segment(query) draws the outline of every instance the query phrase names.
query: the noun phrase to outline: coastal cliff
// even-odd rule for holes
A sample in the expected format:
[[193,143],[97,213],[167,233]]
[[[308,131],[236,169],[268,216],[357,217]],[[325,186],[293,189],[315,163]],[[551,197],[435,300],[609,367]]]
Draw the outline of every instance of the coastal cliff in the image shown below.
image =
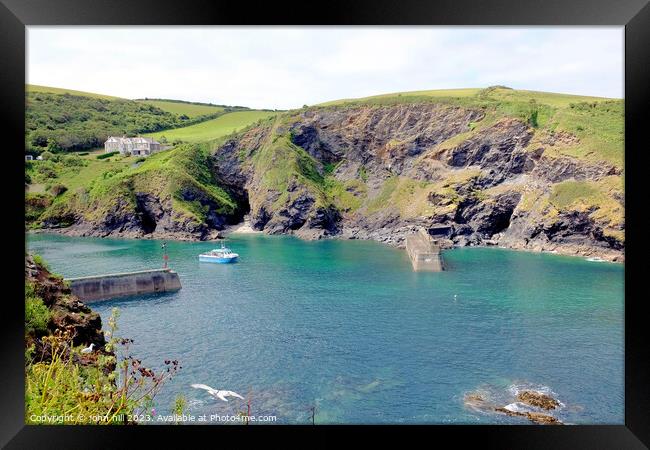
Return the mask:
[[330,237],[375,240],[402,247],[406,236],[419,228],[428,230],[445,246],[488,245],[598,257],[622,262],[625,244],[622,101],[605,99],[588,103],[571,97],[490,87],[466,98],[403,96],[384,97],[303,108],[263,120],[231,136],[210,143],[186,145],[151,157],[138,168],[125,170],[113,177],[96,180],[91,186],[61,195],[34,220],[37,227],[81,235],[195,239],[211,239],[249,213],[252,228],[271,234],[292,234],[309,240]]
[[43,315],[46,319],[41,327],[27,327],[26,346],[35,345],[34,355],[41,355],[42,345],[41,337],[59,332],[70,331],[72,344],[76,346],[92,344],[102,352],[106,344],[100,315],[92,310],[71,293],[70,289],[60,277],[51,273],[44,264],[32,255],[27,255],[25,259],[25,273],[26,295],[28,302],[37,299],[43,304],[46,309]]

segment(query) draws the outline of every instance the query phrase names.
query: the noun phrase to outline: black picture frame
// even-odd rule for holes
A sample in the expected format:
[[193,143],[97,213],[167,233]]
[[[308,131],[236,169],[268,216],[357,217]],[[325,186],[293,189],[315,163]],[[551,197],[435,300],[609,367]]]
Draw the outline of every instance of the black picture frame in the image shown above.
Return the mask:
[[211,440],[219,433],[218,445],[223,445],[226,434],[240,444],[251,435],[281,438],[283,443],[326,444],[328,438],[299,437],[295,430],[323,435],[332,431],[351,431],[351,427],[336,426],[312,427],[141,427],[25,426],[24,421],[24,328],[21,296],[24,258],[24,194],[21,170],[23,155],[18,150],[24,143],[25,26],[33,25],[397,25],[625,25],[625,176],[626,208],[625,318],[625,426],[598,425],[557,427],[529,426],[360,426],[365,435],[383,438],[406,432],[411,437],[415,433],[433,443],[449,437],[454,446],[470,442],[483,447],[514,448],[646,448],[650,443],[649,348],[642,281],[644,248],[642,209],[647,201],[644,194],[645,132],[648,116],[650,73],[650,7],[647,0],[592,1],[586,0],[487,0],[403,1],[380,0],[332,1],[309,5],[303,2],[239,2],[188,0],[179,1],[163,0],[0,0],[1,69],[0,80],[2,127],[5,135],[3,156],[11,179],[6,190],[4,224],[13,248],[9,257],[5,257],[5,283],[12,291],[3,290],[2,355],[0,370],[2,377],[2,406],[0,444],[9,448],[121,448],[140,440],[149,443],[154,439],[170,444],[179,437],[188,443],[186,433],[198,433]]

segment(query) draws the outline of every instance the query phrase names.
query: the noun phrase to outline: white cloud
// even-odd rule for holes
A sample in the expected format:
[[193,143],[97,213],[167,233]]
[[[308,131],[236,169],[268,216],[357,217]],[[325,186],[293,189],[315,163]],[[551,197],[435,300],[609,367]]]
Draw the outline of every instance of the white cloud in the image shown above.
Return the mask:
[[129,98],[154,97],[284,109],[336,99],[399,91],[462,87],[482,87],[499,84],[520,88],[612,97],[623,97],[623,27],[535,27],[521,28],[487,27],[28,27],[27,82],[95,92]]

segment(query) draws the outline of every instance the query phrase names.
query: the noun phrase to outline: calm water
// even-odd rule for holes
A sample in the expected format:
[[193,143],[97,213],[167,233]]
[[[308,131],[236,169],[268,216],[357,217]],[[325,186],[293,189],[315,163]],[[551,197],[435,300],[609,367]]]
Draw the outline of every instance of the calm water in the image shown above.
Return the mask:
[[[113,307],[120,309],[119,335],[135,339],[132,353],[154,368],[161,367],[164,359],[179,359],[183,367],[175,379],[165,386],[157,398],[157,413],[168,413],[177,394],[186,396],[191,415],[237,412],[237,401],[222,403],[189,386],[194,382],[251,395],[251,414],[275,414],[279,423],[309,423],[311,406],[316,406],[315,423],[528,423],[519,419],[473,411],[464,407],[463,395],[479,388],[507,401],[509,391],[520,385],[552,391],[565,406],[556,415],[566,423],[624,423],[623,266],[568,257],[493,249],[457,249],[444,253],[449,270],[442,273],[413,273],[406,253],[374,242],[334,241],[305,242],[294,238],[242,235],[229,239],[229,246],[241,255],[241,263],[230,265],[199,263],[196,255],[217,245],[210,243],[167,242],[171,267],[179,273],[184,288],[179,292],[94,303],[105,325]],[[54,271],[68,277],[160,267],[162,258],[160,241],[75,238],[51,235],[29,235],[28,247],[45,258]]]

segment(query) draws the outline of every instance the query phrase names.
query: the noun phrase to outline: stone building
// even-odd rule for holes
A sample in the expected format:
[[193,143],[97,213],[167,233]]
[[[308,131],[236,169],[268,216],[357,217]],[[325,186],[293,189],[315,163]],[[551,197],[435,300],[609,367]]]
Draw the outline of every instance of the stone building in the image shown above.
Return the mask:
[[105,143],[105,152],[118,152],[123,155],[144,156],[148,156],[153,153],[161,150],[161,144],[158,142],[150,138],[138,137],[128,138],[124,136],[122,137],[118,137],[110,136]]

